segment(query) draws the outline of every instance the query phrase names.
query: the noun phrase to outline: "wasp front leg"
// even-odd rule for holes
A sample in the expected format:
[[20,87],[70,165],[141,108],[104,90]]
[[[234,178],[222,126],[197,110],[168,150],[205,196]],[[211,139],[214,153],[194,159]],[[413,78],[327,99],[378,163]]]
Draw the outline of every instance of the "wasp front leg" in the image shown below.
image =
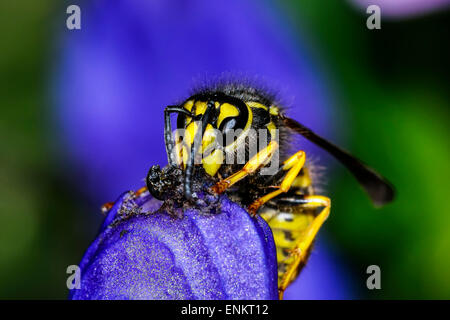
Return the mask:
[[[101,210],[102,214],[105,214],[114,206],[115,202],[107,202],[101,206]],[[133,196],[136,198],[140,196],[142,194],[148,190],[147,187],[143,187],[138,190],[134,192]]]
[[104,203],[101,207],[101,212],[103,215],[107,215],[105,214],[114,206],[115,202],[106,202],[108,203]]
[[283,162],[281,169],[287,172],[280,185],[281,186],[277,186],[278,190],[269,193],[253,202],[248,208],[248,212],[253,216],[255,216],[259,208],[268,201],[279,195],[288,191],[296,178],[299,174],[305,163],[306,156],[304,151],[299,151],[293,155],[289,158]]
[[275,152],[278,148],[278,143],[274,141],[271,141],[268,146],[259,152],[246,163],[243,168],[232,175],[226,178],[221,180],[211,187],[212,191],[218,194],[220,194],[236,183],[248,176],[254,173],[269,162]]

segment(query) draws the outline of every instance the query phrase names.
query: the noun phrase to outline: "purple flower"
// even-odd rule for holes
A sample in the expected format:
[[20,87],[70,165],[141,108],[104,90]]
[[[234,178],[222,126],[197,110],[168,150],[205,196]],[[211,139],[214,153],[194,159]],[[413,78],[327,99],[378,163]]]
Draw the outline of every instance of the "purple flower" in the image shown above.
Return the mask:
[[380,7],[382,16],[397,18],[406,17],[416,16],[443,9],[450,7],[450,0],[350,0],[364,9],[371,5],[377,5]]
[[73,289],[70,294],[70,299],[277,299],[277,270],[275,249],[271,231],[262,218],[250,218],[247,212],[224,196],[220,198],[220,211],[214,214],[206,214],[197,209],[185,210],[182,218],[171,216],[166,212],[158,212],[161,202],[148,196],[133,199],[132,193],[125,193],[118,200],[108,214],[97,238],[87,251],[80,264],[82,278],[80,289]]

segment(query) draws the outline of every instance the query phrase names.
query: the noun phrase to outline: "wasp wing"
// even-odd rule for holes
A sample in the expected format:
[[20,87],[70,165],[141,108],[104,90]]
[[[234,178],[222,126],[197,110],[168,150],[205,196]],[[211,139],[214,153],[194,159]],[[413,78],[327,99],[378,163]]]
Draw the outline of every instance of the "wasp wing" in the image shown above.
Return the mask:
[[280,116],[287,127],[303,136],[320,147],[327,151],[343,164],[351,172],[367,193],[375,206],[381,206],[393,200],[395,195],[394,189],[391,183],[374,170],[355,157],[318,135],[308,128],[294,120],[284,116]]

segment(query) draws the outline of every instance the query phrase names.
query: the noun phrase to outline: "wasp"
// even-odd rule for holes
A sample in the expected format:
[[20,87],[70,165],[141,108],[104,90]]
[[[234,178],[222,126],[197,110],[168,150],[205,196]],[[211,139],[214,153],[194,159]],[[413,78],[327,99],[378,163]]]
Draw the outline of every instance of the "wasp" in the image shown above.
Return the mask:
[[[391,184],[374,170],[352,155],[323,138],[285,114],[285,109],[275,100],[274,96],[265,91],[249,85],[232,83],[222,83],[199,91],[177,105],[167,106],[164,111],[164,138],[168,161],[168,168],[176,168],[183,173],[182,183],[184,198],[188,201],[195,200],[197,196],[193,189],[194,182],[204,176],[210,182],[208,192],[218,195],[225,193],[233,200],[246,207],[249,214],[253,216],[258,214],[268,223],[273,233],[277,253],[279,297],[282,299],[284,291],[296,278],[307,261],[316,235],[330,214],[331,202],[329,198],[315,193],[313,177],[310,166],[306,160],[306,152],[302,149],[290,155],[292,135],[299,134],[327,151],[343,164],[354,176],[376,206],[381,206],[393,200],[394,190]],[[157,198],[166,185],[159,177],[160,173],[153,166],[147,177],[147,189]],[[171,116],[177,114],[177,129],[173,135]],[[252,154],[250,141],[257,142],[258,147]],[[262,172],[269,167],[273,167],[269,175]],[[279,161],[274,169],[273,164],[275,156]],[[242,161],[236,161],[240,153]],[[182,129],[183,137],[178,133]]]

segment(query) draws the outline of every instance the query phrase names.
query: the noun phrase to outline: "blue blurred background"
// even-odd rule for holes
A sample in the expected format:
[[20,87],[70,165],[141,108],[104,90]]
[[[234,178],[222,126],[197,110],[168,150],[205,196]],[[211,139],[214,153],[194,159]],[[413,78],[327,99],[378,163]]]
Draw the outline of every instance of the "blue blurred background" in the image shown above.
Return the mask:
[[[320,184],[322,192],[332,198],[333,208],[305,270],[285,294],[287,299],[303,299],[450,298],[450,205],[446,202],[450,185],[449,149],[449,18],[448,1],[402,0],[395,5],[389,0],[370,1],[381,6],[381,30],[369,30],[366,26],[368,2],[363,0],[285,1],[251,0],[205,1],[197,0],[36,1],[0,2],[0,71],[1,138],[0,176],[0,298],[67,298],[66,267],[79,262],[83,253],[95,236],[103,217],[98,209],[102,203],[113,200],[125,190],[140,188],[150,165],[166,163],[162,132],[164,107],[187,97],[193,87],[225,73],[266,85],[274,90],[289,109],[289,115],[363,159],[390,179],[397,187],[398,197],[394,203],[382,209],[374,209],[351,175],[325,153],[300,138],[296,143],[319,165],[328,167]],[[381,266],[382,290],[368,290],[366,268],[373,264]],[[66,9],[72,3],[81,7],[81,30],[68,30]]]

